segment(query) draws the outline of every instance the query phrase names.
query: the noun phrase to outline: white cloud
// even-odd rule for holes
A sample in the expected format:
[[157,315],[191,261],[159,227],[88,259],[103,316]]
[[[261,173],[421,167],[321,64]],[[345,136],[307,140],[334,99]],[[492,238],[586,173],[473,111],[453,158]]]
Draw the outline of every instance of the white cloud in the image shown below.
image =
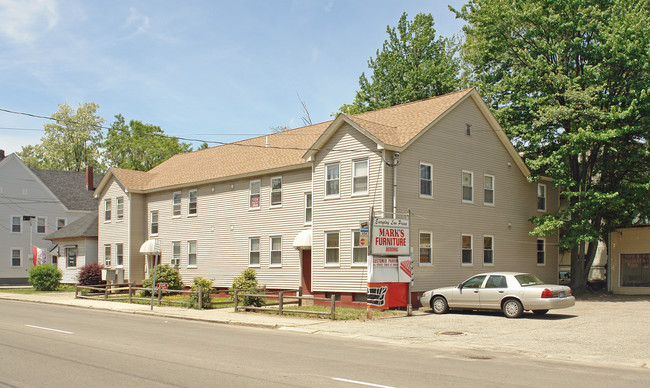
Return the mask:
[[141,14],[138,10],[134,8],[130,8],[130,13],[128,17],[123,26],[123,28],[131,28],[131,27],[135,28],[135,32],[131,35],[141,34],[139,33],[145,33],[150,27],[150,20],[148,16]]
[[0,13],[3,17],[0,26],[0,35],[4,35],[10,39],[20,43],[29,43],[34,41],[47,32],[53,29],[58,23],[59,17],[55,0],[0,0]]

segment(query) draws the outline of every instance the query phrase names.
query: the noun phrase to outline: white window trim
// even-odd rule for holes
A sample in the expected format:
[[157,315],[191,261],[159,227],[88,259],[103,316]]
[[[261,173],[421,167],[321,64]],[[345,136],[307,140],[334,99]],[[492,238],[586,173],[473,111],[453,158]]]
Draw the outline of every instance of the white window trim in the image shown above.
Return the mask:
[[[172,218],[180,218],[182,215],[182,191],[177,191],[172,193]],[[178,216],[174,214],[176,205],[174,201],[176,195],[178,195],[179,199],[178,206],[179,212]],[[189,205],[188,208],[189,210]]]
[[[124,244],[122,243],[116,243],[115,252],[115,264],[116,268],[124,268]],[[119,264],[119,263],[118,256],[119,258],[118,251],[118,246],[122,246],[122,264]]]
[[[42,235],[47,234],[47,217],[36,217],[35,220],[36,225],[34,229],[34,233]],[[44,232],[38,232],[38,221],[39,219],[43,219],[44,225],[43,223],[44,228]]]
[[[172,241],[171,244],[171,257],[170,264],[175,267],[180,267],[182,256],[182,242],[180,241]],[[177,263],[173,263],[176,258],[174,255],[174,248],[176,244],[179,248],[179,251],[177,259],[178,261]]]
[[[117,197],[116,200],[116,221],[118,222],[122,222],[124,219],[124,197]],[[120,207],[120,202],[121,201],[122,212],[121,216],[119,211]]]
[[[112,248],[111,244],[105,244],[104,247],[104,256],[103,254],[104,260],[104,266],[108,268],[112,267],[113,262],[112,261]],[[109,254],[108,261],[106,257],[107,249]]]
[[[253,268],[260,268],[261,266],[261,238],[259,237],[249,237],[248,262],[249,260],[248,267]],[[253,252],[257,252],[258,254],[258,263],[254,264],[251,263],[251,253]],[[258,250],[256,251],[252,251],[252,240],[257,238],[258,242]]]
[[[198,244],[197,240],[191,240],[187,241],[187,261],[188,263],[187,268],[190,269],[194,269],[198,268]],[[190,245],[193,241],[194,242],[195,248],[195,264],[190,264]]]
[[[324,266],[327,267],[340,267],[341,265],[341,238],[340,231],[326,231],[324,234],[325,239],[324,242],[325,253],[324,260]],[[332,234],[335,233],[338,235],[338,247],[334,248],[328,248],[327,243],[327,236],[328,234]],[[327,250],[329,249],[337,249],[338,253],[338,259],[336,263],[328,263],[327,260]]]
[[[283,199],[283,180],[282,176],[274,176],[276,177],[271,177],[269,183],[269,201],[270,205],[269,208],[280,208],[282,207]],[[273,204],[273,180],[275,179],[279,179],[280,181],[280,204],[274,205]]]
[[[12,234],[22,234],[23,232],[23,223],[22,216],[14,215],[13,214],[10,218],[10,230]],[[14,218],[18,218],[19,222],[18,224],[20,228],[20,231],[18,232],[14,232],[13,229],[13,222]]]
[[[536,187],[536,203],[537,211],[545,213],[547,210],[547,189],[546,184],[540,183],[538,183]],[[544,197],[543,195],[544,201],[544,209],[540,209],[539,206],[539,198],[543,198],[539,196],[539,190],[540,186],[544,188]]]
[[[367,267],[368,265],[368,246],[355,245],[354,236],[355,233],[360,233],[360,229],[354,229],[352,230],[351,231],[351,267]],[[366,250],[366,261],[364,262],[355,262],[354,259],[354,252],[355,248],[365,248]],[[340,246],[340,240],[339,242],[339,246]],[[340,252],[340,248],[339,247],[339,252]],[[340,262],[340,258],[339,256],[339,260]]]
[[[473,266],[474,264],[473,256],[474,252],[473,246],[474,242],[473,235],[471,234],[467,234],[463,233],[462,235],[461,233],[461,258],[460,256],[462,266]],[[471,259],[470,263],[464,263],[463,260],[463,240],[462,242],[464,236],[469,236],[470,238],[470,247],[471,255],[470,259]]]
[[[157,236],[159,235],[160,223],[160,215],[158,210],[152,210],[150,211],[149,224],[149,230],[150,236]],[[152,233],[153,219],[153,214],[156,213],[157,223],[156,221],[157,227],[157,231],[156,233]]]
[[[418,185],[417,191],[418,193],[420,198],[432,199],[433,197],[433,167],[432,163],[420,162],[418,168],[418,181],[417,179]],[[426,166],[429,167],[431,176],[431,181],[430,179],[431,187],[431,195],[428,195],[422,194],[421,187],[422,181],[421,174],[421,170],[422,166]]]
[[[418,252],[417,261],[420,267],[421,266],[433,266],[433,232],[429,230],[420,230],[418,234]],[[420,260],[420,254],[421,244],[420,235],[422,234],[428,234],[430,239],[430,262],[428,263],[422,263]]]
[[[198,189],[193,189],[188,191],[188,217],[197,217],[198,215]],[[192,193],[195,193],[195,205],[196,203],[195,210],[196,208],[195,213],[190,213],[191,199]]]
[[62,220],[63,220],[63,224],[64,224],[62,228],[65,228],[63,227],[67,226],[67,218],[63,218],[59,217],[56,220],[56,230],[57,230],[61,229],[57,226],[59,226],[59,221]]
[[[483,265],[486,266],[494,266],[495,264],[495,240],[493,235],[484,235],[483,238]],[[491,242],[492,262],[490,263],[485,263],[485,255],[484,257],[485,249],[485,243],[484,241],[486,237],[491,238]]]
[[[13,268],[18,268],[23,267],[23,261],[24,263],[23,256],[23,249],[18,247],[13,247],[9,249],[10,261],[10,267]],[[13,252],[17,250],[19,253],[20,265],[17,266],[13,265]]]
[[[269,268],[281,268],[282,266],[282,255],[283,251],[282,246],[283,241],[281,236],[270,236],[269,239]],[[272,263],[272,258],[273,248],[272,244],[274,238],[279,238],[280,240],[280,263]]]
[[[466,170],[462,170],[461,179],[461,198],[463,203],[474,203],[474,174],[472,171]],[[464,188],[468,186],[465,186],[462,178],[465,173],[466,173],[470,174],[471,178],[471,185],[468,187],[471,187],[472,199],[467,201],[464,197]]]
[[[535,246],[536,248],[535,253],[536,251],[535,260],[536,264],[539,268],[540,267],[546,266],[547,260],[547,252],[546,239],[544,238],[538,238],[537,237]],[[538,244],[540,240],[543,242],[543,246],[542,244],[543,250],[543,256],[544,260],[543,263],[538,263],[538,253],[540,252],[538,249]]]
[[[261,210],[261,194],[262,188],[261,179],[257,179],[255,180],[251,180],[249,183],[248,207],[249,211],[250,210],[256,211]],[[251,200],[253,196],[252,187],[253,184],[259,182],[260,187],[259,188],[259,194],[258,192],[259,198],[259,204],[256,208],[251,206],[252,201]]]
[[[367,196],[369,193],[369,187],[370,183],[369,181],[370,171],[370,167],[369,159],[368,158],[364,159],[358,159],[352,161],[352,167],[351,188],[352,196]],[[365,174],[366,182],[366,190],[364,191],[355,192],[355,188],[354,181],[356,177],[355,174],[355,167],[356,163],[360,163],[361,162],[366,162],[366,176]],[[340,179],[340,172],[339,174],[339,181]],[[339,191],[340,193],[340,186]]]
[[[305,192],[304,195],[304,213],[303,215],[304,225],[312,225],[313,221],[313,196],[312,192]],[[308,210],[307,203],[307,195],[311,196],[311,206],[308,208],[311,209],[311,220],[307,222],[307,208]]]
[[[104,207],[104,223],[110,223],[112,220],[112,200],[110,199],[105,199],[103,209]],[[107,212],[109,214],[110,218],[108,219],[106,219]],[[107,208],[108,206],[108,210]]]
[[[339,199],[341,196],[341,169],[340,162],[332,162],[334,163],[329,163],[325,165],[324,174],[325,174],[324,179],[324,194],[325,194],[324,198],[327,199]],[[327,194],[327,185],[328,181],[327,177],[328,167],[330,166],[334,166],[335,164],[338,168],[338,193],[334,194]]]
[[[496,198],[496,192],[495,187],[496,185],[495,180],[495,176],[493,175],[488,174],[484,174],[484,183],[483,196],[483,200],[484,206],[489,206],[493,207],[495,206]],[[492,202],[490,203],[486,202],[485,199],[485,190],[486,192],[485,185],[485,177],[491,177],[492,179],[492,190],[491,188],[492,194]]]

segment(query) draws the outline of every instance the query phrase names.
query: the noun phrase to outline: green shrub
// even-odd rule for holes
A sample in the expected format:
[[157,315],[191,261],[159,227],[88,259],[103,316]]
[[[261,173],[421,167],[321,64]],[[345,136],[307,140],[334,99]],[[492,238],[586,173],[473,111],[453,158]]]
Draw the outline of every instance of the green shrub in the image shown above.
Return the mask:
[[[245,293],[252,294],[257,293],[258,283],[255,270],[251,268],[249,268],[243,271],[242,271],[241,275],[233,279],[232,289],[242,290],[243,288]],[[261,297],[245,296],[240,299],[242,304],[248,306],[254,306],[261,307],[264,303],[265,299]]]
[[103,266],[97,263],[91,263],[81,267],[81,269],[77,277],[79,285],[89,286],[90,285],[102,285],[106,283],[106,281],[102,280],[102,272]]
[[206,279],[202,277],[195,277],[192,284],[191,289],[194,293],[191,294],[192,300],[192,307],[198,308],[198,292],[202,292],[202,304],[203,308],[207,308],[211,301],[211,293],[213,289],[212,285],[213,279]]
[[[163,283],[168,283],[168,289],[180,290],[184,287],[181,276],[178,270],[168,264],[159,264],[156,269],[156,284]],[[148,278],[143,280],[143,287],[149,289],[142,292],[143,296],[151,296],[151,289],[153,282],[154,271],[150,269]]]
[[33,267],[29,271],[29,282],[37,291],[52,291],[57,289],[60,285],[63,273],[54,265],[38,265]]

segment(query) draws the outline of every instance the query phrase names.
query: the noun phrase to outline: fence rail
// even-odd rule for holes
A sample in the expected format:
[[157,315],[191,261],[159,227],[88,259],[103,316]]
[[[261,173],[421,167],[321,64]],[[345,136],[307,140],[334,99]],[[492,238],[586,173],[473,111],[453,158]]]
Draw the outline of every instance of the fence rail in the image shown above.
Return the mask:
[[[279,316],[285,313],[298,313],[329,316],[331,320],[335,320],[336,302],[334,294],[329,298],[321,298],[310,296],[302,296],[302,290],[287,290],[279,291],[275,294],[241,293],[248,290],[234,290],[234,312],[242,310],[271,311],[277,312]],[[297,304],[301,307],[304,300],[313,301],[330,301],[330,311],[316,311],[300,310],[286,309],[285,304],[293,305]],[[252,306],[247,306],[239,305],[239,297],[256,297],[266,299],[276,299],[279,301],[273,304],[265,303],[264,307]],[[296,293],[299,295],[285,295],[285,293]],[[269,307],[271,306],[278,306],[277,308]]]

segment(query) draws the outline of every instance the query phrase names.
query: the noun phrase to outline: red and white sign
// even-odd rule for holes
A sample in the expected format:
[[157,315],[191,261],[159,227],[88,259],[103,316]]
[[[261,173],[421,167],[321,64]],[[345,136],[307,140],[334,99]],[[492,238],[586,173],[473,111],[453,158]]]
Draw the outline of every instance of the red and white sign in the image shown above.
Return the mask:
[[167,290],[168,288],[168,283],[157,283],[157,288],[163,290]]
[[371,246],[371,254],[376,255],[404,256],[410,254],[409,239],[409,221],[405,219],[389,219],[373,218]]

